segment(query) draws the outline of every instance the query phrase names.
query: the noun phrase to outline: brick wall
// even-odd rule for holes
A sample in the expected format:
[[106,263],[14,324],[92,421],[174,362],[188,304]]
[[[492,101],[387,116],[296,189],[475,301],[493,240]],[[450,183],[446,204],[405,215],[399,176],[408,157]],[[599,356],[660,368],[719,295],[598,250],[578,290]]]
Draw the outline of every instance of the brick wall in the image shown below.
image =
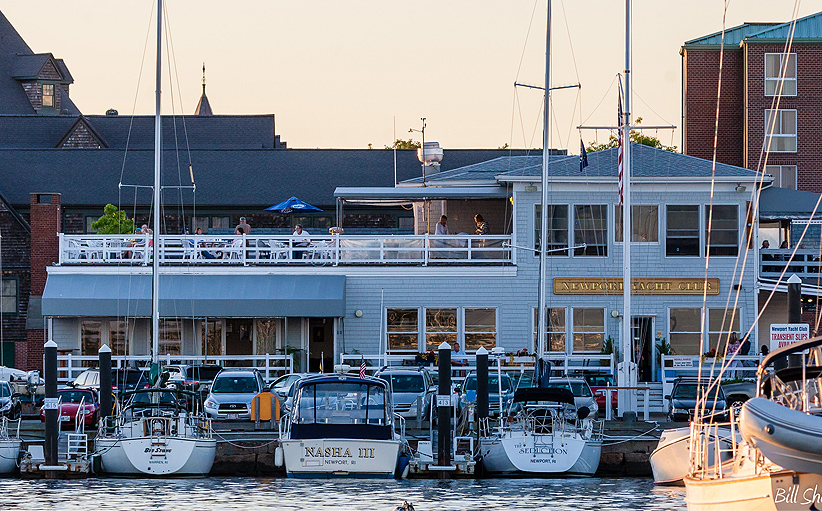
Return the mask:
[[[13,312],[4,311],[0,325],[1,330],[4,343],[17,343],[26,341],[26,314],[28,303],[30,283],[29,274],[30,249],[28,233],[25,229],[1,203],[0,206],[0,236],[2,236],[0,254],[2,258],[2,278],[15,280],[17,290],[17,302]],[[13,366],[16,362],[13,360],[0,360],[0,365]]]

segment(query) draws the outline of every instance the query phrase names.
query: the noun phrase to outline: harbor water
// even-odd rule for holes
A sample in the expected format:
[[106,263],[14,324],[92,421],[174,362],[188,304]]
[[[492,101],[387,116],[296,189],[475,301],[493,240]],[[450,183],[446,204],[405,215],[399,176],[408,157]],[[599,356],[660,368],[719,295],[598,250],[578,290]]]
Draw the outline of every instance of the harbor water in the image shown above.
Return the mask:
[[683,487],[655,487],[648,478],[521,479],[443,480],[308,480],[252,478],[214,478],[169,480],[155,479],[94,479],[59,481],[0,479],[0,506],[4,511],[51,510],[86,510],[99,508],[109,510],[249,510],[260,509],[283,510],[336,510],[391,511],[404,500],[412,502],[417,511],[522,510],[584,511],[589,510],[686,510]]

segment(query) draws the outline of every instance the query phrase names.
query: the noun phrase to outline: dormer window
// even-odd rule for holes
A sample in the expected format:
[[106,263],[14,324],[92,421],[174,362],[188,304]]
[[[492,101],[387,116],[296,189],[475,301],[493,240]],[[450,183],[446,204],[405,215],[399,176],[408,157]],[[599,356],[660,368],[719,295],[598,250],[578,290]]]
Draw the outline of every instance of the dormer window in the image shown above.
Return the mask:
[[54,93],[54,84],[42,84],[42,107],[47,108],[55,108]]

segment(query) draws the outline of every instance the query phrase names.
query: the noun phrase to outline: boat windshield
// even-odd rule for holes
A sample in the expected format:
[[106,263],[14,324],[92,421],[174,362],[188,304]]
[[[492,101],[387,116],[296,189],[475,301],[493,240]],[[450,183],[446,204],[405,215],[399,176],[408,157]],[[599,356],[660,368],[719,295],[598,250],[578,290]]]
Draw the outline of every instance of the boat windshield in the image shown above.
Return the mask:
[[[679,384],[676,388],[672,396],[673,399],[697,399],[697,393],[698,385],[694,384]],[[724,399],[724,395],[718,394],[722,391],[717,386],[713,386],[707,397],[708,399],[715,400],[719,397],[719,399]]]
[[[489,393],[494,394],[498,393],[499,389],[499,377],[495,375],[489,375],[488,384]],[[477,391],[477,378],[469,376],[465,381],[465,391]],[[502,391],[507,392],[511,391],[511,380],[506,376],[502,376]]]
[[236,376],[230,377],[226,376],[215,379],[211,391],[213,393],[233,393],[242,394],[257,393],[258,391],[256,379],[250,376],[246,377],[240,376]]
[[76,390],[67,390],[65,391],[59,391],[58,393],[59,397],[63,403],[80,403],[82,400],[86,403],[93,403],[93,398],[92,393],[88,391]]
[[334,382],[322,382],[305,386],[301,388],[297,397],[297,406],[295,422],[303,424],[307,423],[340,424],[350,425],[355,424],[384,425],[388,424],[385,389],[379,386],[362,383]]
[[[426,392],[422,375],[414,375],[392,374],[390,376],[393,393],[417,393]],[[382,378],[387,379],[384,375]]]

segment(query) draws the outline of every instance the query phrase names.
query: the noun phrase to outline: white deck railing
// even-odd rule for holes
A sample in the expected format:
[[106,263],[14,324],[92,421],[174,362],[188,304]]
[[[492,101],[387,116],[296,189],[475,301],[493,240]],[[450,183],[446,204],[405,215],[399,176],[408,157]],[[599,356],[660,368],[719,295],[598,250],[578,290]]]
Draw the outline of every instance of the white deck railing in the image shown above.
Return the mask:
[[[351,235],[311,236],[309,245],[305,246],[303,237],[296,236],[254,235],[231,236],[227,235],[166,235],[158,237],[158,248],[161,265],[193,264],[198,265],[286,265],[291,264],[340,265],[386,264],[393,265],[478,264],[510,264],[513,260],[510,235],[490,236],[459,235],[447,236],[421,235]],[[151,263],[152,246],[148,235],[71,235],[59,233],[59,265],[107,264],[112,265],[147,265]]]
[[[176,355],[167,354],[159,356],[159,361],[164,365],[181,364],[214,364],[226,367],[253,367],[259,370],[266,382],[270,382],[282,375],[293,372],[293,359],[291,355],[276,355],[272,354],[258,355],[230,355],[210,356]],[[99,356],[91,355],[77,355],[67,354],[58,356],[58,383],[64,384],[72,381],[84,371],[94,367],[98,367]],[[138,367],[147,371],[150,364],[150,357],[146,355],[133,355],[129,356],[112,356],[112,368],[131,367]]]

